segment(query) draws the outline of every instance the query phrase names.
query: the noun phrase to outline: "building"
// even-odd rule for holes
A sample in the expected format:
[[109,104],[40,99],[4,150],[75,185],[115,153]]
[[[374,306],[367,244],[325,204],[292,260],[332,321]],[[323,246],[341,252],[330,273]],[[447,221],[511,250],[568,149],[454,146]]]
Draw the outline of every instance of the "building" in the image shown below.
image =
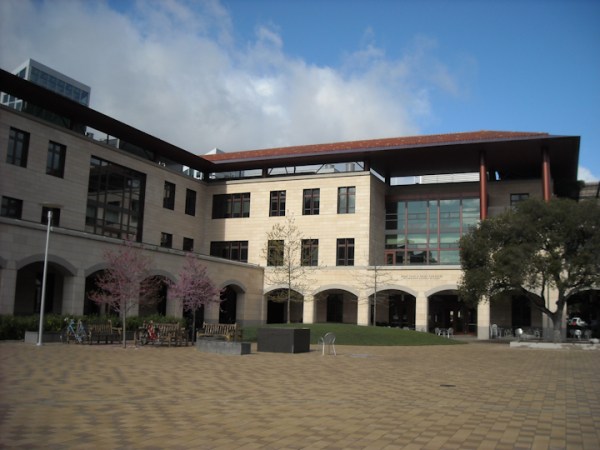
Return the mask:
[[[47,311],[77,315],[98,312],[85,296],[94,286],[94,275],[106,268],[102,251],[120,245],[122,237],[132,233],[146,253],[153,257],[154,275],[174,281],[187,251],[197,252],[222,292],[222,305],[204,311],[204,320],[250,324],[285,321],[287,312],[281,305],[268,299],[284,286],[268,284],[267,233],[274,225],[292,216],[303,234],[302,249],[311,285],[297,294],[290,318],[295,322],[340,322],[366,325],[375,320],[381,325],[406,327],[422,331],[453,327],[456,333],[469,333],[487,339],[491,322],[505,327],[524,326],[544,328],[548,326],[541,314],[523,306],[523,302],[465,307],[456,294],[460,274],[458,240],[470,227],[528,197],[577,196],[579,137],[543,133],[486,131],[333,143],[197,156],[1,70],[0,90],[119,139],[124,144],[116,147],[5,106],[0,111],[0,192],[3,200],[0,221],[0,314],[31,314],[39,311],[40,286],[45,238],[45,212],[52,207],[56,219],[51,237]],[[181,316],[181,307],[165,289],[158,313]]]
[[[12,72],[20,78],[30,81],[51,91],[59,94],[85,106],[89,106],[90,102],[91,88],[84,84],[36,61],[32,59],[28,59]],[[0,104],[22,111],[37,115],[47,120],[62,126],[66,126],[80,133],[85,133],[85,126],[76,122],[68,121],[65,117],[57,115],[52,112],[37,105],[29,103],[20,98],[14,96],[9,93],[2,92],[0,99]]]

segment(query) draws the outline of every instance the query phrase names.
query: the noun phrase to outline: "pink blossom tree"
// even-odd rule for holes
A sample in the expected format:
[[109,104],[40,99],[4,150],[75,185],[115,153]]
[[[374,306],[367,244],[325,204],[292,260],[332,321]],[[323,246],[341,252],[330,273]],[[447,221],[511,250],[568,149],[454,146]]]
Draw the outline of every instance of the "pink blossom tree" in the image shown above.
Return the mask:
[[97,291],[92,292],[88,298],[100,305],[105,305],[119,313],[122,321],[122,327],[123,347],[126,347],[126,319],[129,313],[141,305],[156,301],[161,281],[156,277],[150,276],[151,259],[143,255],[141,249],[134,246],[128,238],[118,250],[107,250],[104,256],[109,268],[96,278]]
[[170,284],[170,296],[180,300],[184,310],[192,312],[192,340],[195,340],[196,320],[196,310],[203,306],[213,303],[220,303],[219,291],[207,274],[207,269],[192,253],[188,253],[179,275],[177,282]]

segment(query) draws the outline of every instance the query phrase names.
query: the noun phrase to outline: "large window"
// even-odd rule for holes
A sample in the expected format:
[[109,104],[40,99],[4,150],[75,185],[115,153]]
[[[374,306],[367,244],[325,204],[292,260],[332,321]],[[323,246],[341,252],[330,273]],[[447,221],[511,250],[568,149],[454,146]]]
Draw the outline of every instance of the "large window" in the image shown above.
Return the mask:
[[269,240],[268,245],[267,266],[282,266],[284,262],[284,240]]
[[303,215],[319,215],[320,203],[320,189],[315,188],[313,189],[304,189],[303,194]]
[[354,238],[344,238],[342,239],[337,239],[337,251],[336,266],[354,266]]
[[112,237],[123,238],[134,236],[136,240],[141,241],[144,198],[145,188],[145,175],[133,170],[93,156],[90,163],[90,169],[86,218],[86,231],[96,234]]
[[196,191],[188,189],[186,189],[186,194],[185,213],[188,215],[195,216],[196,210]]
[[218,241],[210,243],[210,255],[213,256],[235,261],[248,262],[248,241]]
[[349,214],[355,212],[355,201],[356,187],[339,187],[338,190],[338,214]]
[[212,217],[213,219],[226,218],[250,217],[250,193],[239,193],[237,194],[222,194],[213,196],[213,204]]
[[21,219],[22,215],[22,207],[23,201],[19,199],[3,196],[2,198],[0,215],[4,217],[12,218],[17,219]]
[[10,129],[6,162],[15,165],[22,167],[26,167],[27,165],[28,150],[29,144],[29,133],[11,127]]
[[286,191],[270,191],[270,207],[269,216],[285,216],[286,206]]
[[455,265],[460,263],[458,244],[461,236],[478,223],[479,217],[479,198],[464,198],[460,199],[404,200],[386,203],[386,264],[391,265],[422,264],[444,264]]
[[301,261],[301,265],[306,266],[318,266],[318,249],[319,243],[318,239],[302,239]]
[[62,178],[64,175],[65,162],[66,154],[66,146],[50,141],[48,147],[46,173],[50,175]]
[[167,209],[174,210],[175,204],[175,195],[176,185],[173,183],[165,181],[164,186],[163,203],[163,207]]

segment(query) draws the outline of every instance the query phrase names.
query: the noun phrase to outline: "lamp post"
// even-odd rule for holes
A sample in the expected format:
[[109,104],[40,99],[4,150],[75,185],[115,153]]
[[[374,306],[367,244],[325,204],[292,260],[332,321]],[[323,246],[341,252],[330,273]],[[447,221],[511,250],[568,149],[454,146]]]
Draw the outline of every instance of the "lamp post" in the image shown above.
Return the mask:
[[43,271],[40,310],[39,328],[38,335],[38,340],[37,345],[40,346],[42,345],[42,340],[44,320],[45,301],[46,293],[47,270],[48,268],[48,255],[50,235],[53,213],[52,207],[56,207],[56,205],[43,204],[48,208],[47,213],[47,223],[46,236]]

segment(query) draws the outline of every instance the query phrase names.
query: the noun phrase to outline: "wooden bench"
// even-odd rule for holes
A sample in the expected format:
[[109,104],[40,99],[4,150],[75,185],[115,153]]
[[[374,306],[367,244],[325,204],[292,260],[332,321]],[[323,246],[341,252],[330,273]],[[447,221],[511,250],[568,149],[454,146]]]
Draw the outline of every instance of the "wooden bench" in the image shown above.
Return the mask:
[[241,327],[238,327],[237,323],[231,324],[213,323],[209,323],[203,322],[203,329],[197,333],[197,338],[208,337],[222,337],[227,340],[234,341],[242,341],[242,331]]
[[104,323],[93,323],[87,325],[87,340],[90,345],[95,341],[99,344],[102,339],[107,345],[110,340],[111,345],[114,341],[119,339],[119,334],[117,330],[112,326],[112,322],[109,320]]
[[179,323],[157,323],[156,326],[158,330],[160,343],[162,344],[166,343],[169,347],[172,344],[177,345],[181,345],[185,344],[187,346],[188,341],[187,336],[186,330],[181,327]]

